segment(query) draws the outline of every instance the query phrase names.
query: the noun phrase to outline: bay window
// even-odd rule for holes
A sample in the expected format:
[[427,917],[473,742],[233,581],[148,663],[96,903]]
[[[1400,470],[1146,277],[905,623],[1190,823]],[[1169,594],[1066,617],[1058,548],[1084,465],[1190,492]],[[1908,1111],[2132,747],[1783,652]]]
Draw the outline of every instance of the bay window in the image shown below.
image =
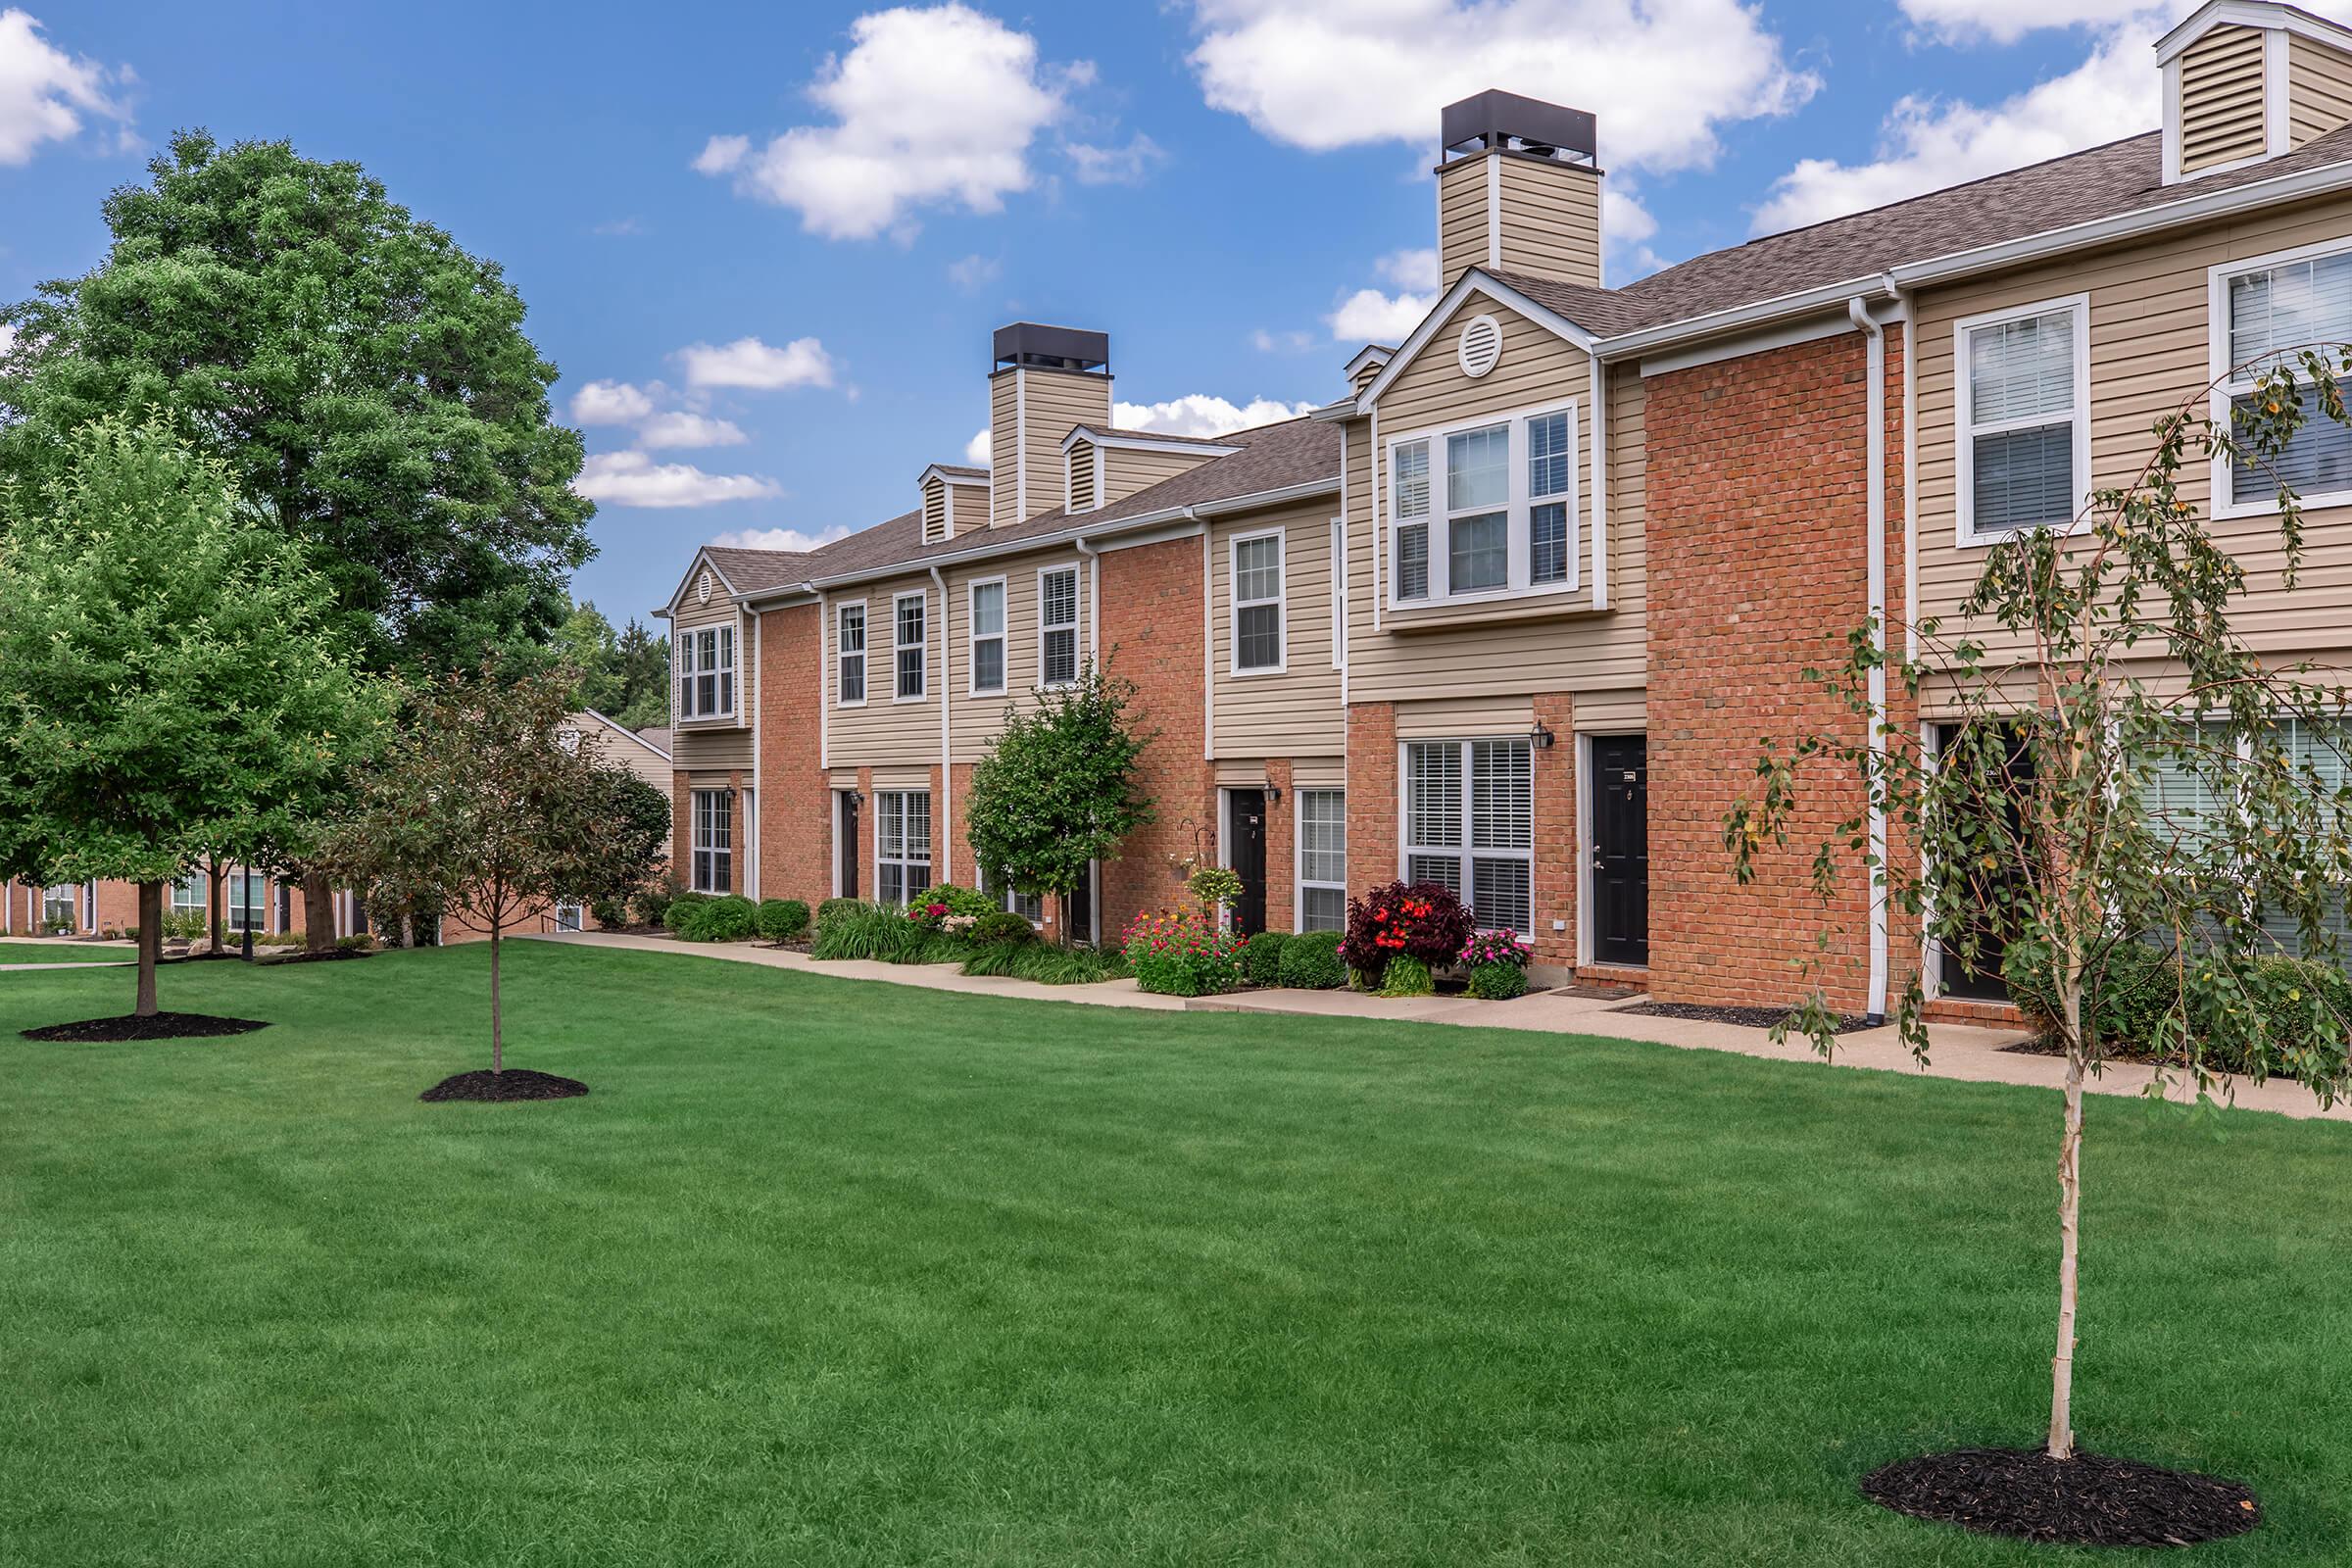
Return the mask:
[[1478,928],[1533,934],[1532,886],[1533,752],[1525,739],[1409,742],[1404,745],[1405,799],[1404,876],[1408,882],[1435,882],[1448,887],[1468,906]]
[[858,706],[864,704],[866,692],[867,631],[865,603],[840,605],[837,613],[837,701],[844,706]]
[[[2352,240],[2268,257],[2258,265],[2232,264],[2212,270],[2210,331],[2217,388],[2211,413],[2217,422],[2229,420],[2234,409],[2249,406],[2261,377],[2275,367],[2286,368],[2307,388],[2299,352],[2309,347],[2333,367],[2340,358],[2340,344],[2352,338]],[[2273,510],[2282,482],[2304,503],[2352,500],[2352,429],[2309,402],[2307,419],[2282,452],[2268,460],[2235,466],[2217,461],[2214,491],[2217,515],[2245,514]]]
[[922,700],[927,690],[927,598],[923,593],[901,594],[894,600],[894,625],[895,698],[903,702]]
[[970,688],[972,695],[993,695],[1004,692],[1006,680],[1005,654],[1005,580],[1000,578],[969,585],[969,637]]
[[1303,931],[1344,931],[1347,908],[1346,856],[1347,831],[1345,791],[1335,789],[1303,789],[1297,791],[1298,861],[1298,930]]
[[902,906],[931,886],[931,802],[927,791],[877,791],[876,874],[876,898],[884,906]]
[[1078,640],[1078,570],[1072,566],[1047,569],[1040,573],[1040,685],[1051,689],[1075,683],[1079,672]]
[[691,884],[694,891],[714,894],[732,893],[732,828],[734,796],[728,789],[693,790],[692,795],[692,854]]
[[1954,326],[1957,394],[1956,505],[1960,543],[1989,543],[2007,534],[2038,527],[2065,529],[2075,522],[2089,490],[2087,297],[2079,296],[1965,319]]
[[1393,603],[1405,604],[1490,598],[1575,588],[1578,578],[1575,539],[1579,481],[1577,406],[1573,402],[1404,437],[1389,444]]
[[682,629],[676,635],[677,716],[682,720],[734,716],[736,657],[734,626]]

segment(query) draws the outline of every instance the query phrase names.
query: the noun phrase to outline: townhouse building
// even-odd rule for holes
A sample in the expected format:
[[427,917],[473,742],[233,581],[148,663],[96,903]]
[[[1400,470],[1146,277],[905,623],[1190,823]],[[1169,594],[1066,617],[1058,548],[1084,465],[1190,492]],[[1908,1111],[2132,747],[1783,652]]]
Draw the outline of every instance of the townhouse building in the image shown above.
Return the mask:
[[[1857,933],[1823,977],[1836,1005],[1883,1013],[1890,987],[1921,966],[1948,1010],[2000,1000],[1998,973],[1965,972],[1905,930],[1854,870],[1824,912],[1801,854],[1766,860],[1755,887],[1733,888],[1722,816],[1752,779],[1759,738],[1806,727],[1868,733],[1803,675],[1869,619],[1910,644],[1920,615],[1953,619],[1992,542],[2019,527],[2067,522],[2096,488],[2131,481],[2161,415],[2205,391],[2226,416],[2231,368],[2292,344],[2352,339],[2352,28],[2268,0],[2213,0],[2157,43],[2163,123],[2123,141],[1698,257],[1617,289],[1602,279],[1602,180],[1592,115],[1494,91],[1446,108],[1433,187],[1444,294],[1403,343],[1364,346],[1312,416],[1203,441],[1114,428],[1108,335],[1023,321],[997,332],[988,376],[992,465],[920,466],[910,510],[812,553],[702,549],[672,596],[678,859],[696,886],[767,896],[903,898],[933,881],[983,882],[961,834],[963,795],[1008,708],[1094,659],[1137,685],[1157,815],[1066,909],[1030,908],[1040,922],[1100,939],[1175,895],[1179,860],[1210,856],[1243,874],[1245,927],[1333,928],[1350,892],[1402,876],[1455,887],[1483,925],[1526,935],[1544,970],[1696,1003],[1786,1003],[1826,920]],[[2307,564],[2291,593],[2280,580],[2268,478],[2222,467],[2189,486],[2252,569],[2241,629],[2266,653],[2343,665],[2352,631],[2352,438],[2317,421],[2286,463],[2307,503]],[[1932,743],[1958,706],[1935,685],[1873,694],[1884,722]],[[1829,790],[1809,808],[1820,829],[1856,807]]]

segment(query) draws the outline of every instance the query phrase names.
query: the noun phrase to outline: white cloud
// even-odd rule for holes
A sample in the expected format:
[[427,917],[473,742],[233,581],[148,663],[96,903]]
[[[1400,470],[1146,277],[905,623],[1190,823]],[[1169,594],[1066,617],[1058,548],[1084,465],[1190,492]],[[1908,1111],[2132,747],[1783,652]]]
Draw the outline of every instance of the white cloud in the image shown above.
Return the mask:
[[769,346],[755,336],[746,336],[719,347],[698,342],[677,352],[689,385],[697,388],[723,387],[769,390],[807,386],[831,387],[836,367],[816,337],[800,337],[781,347]]
[[588,457],[574,488],[589,499],[617,506],[662,509],[694,508],[740,500],[774,498],[783,492],[774,480],[754,474],[714,475],[687,464],[657,464],[642,451],[624,451]]
[[1190,58],[1209,106],[1242,115],[1270,138],[1317,151],[1383,140],[1434,147],[1442,106],[1494,86],[1596,113],[1605,166],[1664,171],[1706,165],[1719,149],[1719,126],[1796,110],[1820,87],[1819,77],[1786,63],[1780,39],[1764,26],[1759,6],[1740,0],[1193,0],[1200,40]]
[[1188,436],[1212,437],[1304,415],[1313,411],[1313,403],[1295,404],[1260,398],[1240,407],[1221,397],[1193,394],[1164,402],[1150,404],[1113,403],[1112,423],[1119,428]]
[[0,9],[0,166],[27,164],[43,142],[67,140],[81,131],[84,114],[115,122],[120,129],[119,144],[129,143],[127,108],[109,95],[110,73],[92,60],[68,56],[42,38],[38,21],[19,8]]
[[1604,282],[1611,287],[1621,286],[1664,268],[1669,263],[1646,243],[1656,235],[1659,226],[1655,218],[1641,204],[1629,182],[1603,187],[1601,208]]
[[1250,341],[1256,352],[1274,354],[1295,354],[1306,352],[1315,346],[1315,339],[1311,333],[1295,329],[1276,331],[1258,327],[1251,332]]
[[2097,38],[2088,57],[2072,71],[1990,106],[1909,95],[1898,101],[1883,124],[1878,158],[1866,164],[1845,165],[1827,159],[1805,159],[1780,178],[1754,217],[1754,233],[1775,232],[1864,210],[2062,155],[2154,128],[2160,118],[2160,80],[2149,46],[2167,24],[2162,12],[2143,12]]
[[670,411],[652,416],[639,426],[638,444],[648,450],[673,448],[704,448],[744,444],[748,438],[743,430],[731,421],[686,411]]
[[1002,274],[1002,263],[996,259],[972,253],[949,265],[947,274],[951,284],[961,292],[974,293],[997,279]]
[[750,137],[743,135],[711,135],[703,149],[692,162],[691,167],[697,172],[711,175],[732,172],[742,166],[750,151]]
[[[2031,31],[2083,25],[2113,27],[2151,8],[2145,0],[1899,0],[1902,14],[1923,31],[1941,40],[1958,43],[1982,41],[2010,45]],[[2175,11],[2185,14],[2196,0],[2179,0]]]
[[1437,293],[1416,294],[1406,293],[1391,296],[1369,287],[1356,290],[1325,318],[1334,342],[1356,344],[1372,342],[1396,345],[1405,338],[1436,304]]
[[1124,147],[1104,147],[1079,143],[1068,143],[1063,150],[1071,161],[1076,177],[1084,184],[1138,184],[1168,156],[1165,151],[1148,135],[1138,132]]
[[1063,115],[1066,90],[1092,79],[1091,66],[1041,67],[1035,39],[958,2],[927,8],[902,7],[863,15],[852,24],[849,54],[827,58],[808,95],[837,122],[791,128],[754,152],[743,137],[713,137],[695,166],[707,173],[733,172],[740,190],[800,213],[805,230],[831,238],[867,238],[884,232],[910,235],[913,210],[936,204],[994,214],[1006,194],[1028,189],[1034,176],[1028,154],[1039,132]]
[[1432,247],[1400,250],[1382,257],[1375,263],[1375,270],[1383,278],[1401,289],[1426,292],[1438,290],[1442,280],[1441,258],[1438,250]]
[[847,536],[849,528],[836,525],[811,535],[792,528],[775,528],[733,530],[720,533],[708,542],[719,548],[768,550],[807,553]]
[[573,394],[570,407],[573,419],[584,425],[625,424],[644,418],[653,412],[653,403],[645,392],[633,384],[608,379],[589,382]]
[[993,444],[991,431],[984,427],[975,433],[965,446],[964,455],[966,463],[971,466],[986,466],[991,465]]

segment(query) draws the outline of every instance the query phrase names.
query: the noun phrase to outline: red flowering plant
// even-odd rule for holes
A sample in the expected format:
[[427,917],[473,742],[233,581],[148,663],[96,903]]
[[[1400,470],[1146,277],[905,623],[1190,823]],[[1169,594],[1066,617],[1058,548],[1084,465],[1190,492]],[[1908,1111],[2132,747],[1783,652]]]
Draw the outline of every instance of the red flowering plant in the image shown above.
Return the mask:
[[1140,989],[1158,994],[1191,997],[1222,993],[1242,983],[1242,956],[1247,940],[1202,918],[1197,909],[1182,908],[1140,915],[1128,925],[1123,937],[1123,952]]
[[1347,931],[1338,953],[1366,990],[1380,988],[1392,957],[1407,956],[1432,969],[1455,962],[1472,936],[1473,925],[1470,913],[1452,891],[1441,883],[1396,883],[1371,890],[1349,904]]

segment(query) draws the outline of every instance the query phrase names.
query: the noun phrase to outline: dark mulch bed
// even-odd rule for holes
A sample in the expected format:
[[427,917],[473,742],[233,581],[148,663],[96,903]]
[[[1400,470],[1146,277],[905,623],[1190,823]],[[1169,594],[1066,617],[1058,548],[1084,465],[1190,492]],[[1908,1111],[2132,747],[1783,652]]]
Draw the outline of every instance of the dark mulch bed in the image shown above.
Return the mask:
[[2058,1544],[2109,1546],[2180,1546],[2246,1533],[2260,1522],[2260,1509],[2250,1490],[2239,1483],[2080,1451],[2072,1460],[2055,1461],[2039,1450],[1966,1449],[1901,1460],[1872,1473],[1861,1483],[1862,1494],[1895,1512],[1957,1525],[1976,1532]]
[[576,1080],[526,1069],[507,1069],[499,1073],[479,1069],[450,1076],[417,1097],[424,1102],[471,1101],[476,1102],[545,1101],[588,1095],[588,1086]]
[[[2104,1061],[2136,1064],[2180,1066],[2181,1061],[2178,1054],[2170,1054],[2130,1047],[2109,1047],[2102,1048],[2101,1056]],[[2058,1041],[2044,1037],[2034,1037],[1999,1048],[2003,1053],[2064,1057],[2067,1054],[2065,1047]]]
[[267,1022],[210,1015],[163,1011],[147,1016],[127,1015],[91,1019],[23,1031],[24,1038],[45,1042],[83,1043],[115,1043],[234,1036],[268,1027]]
[[365,958],[375,956],[373,950],[336,948],[318,953],[301,950],[257,956],[257,962],[266,963],[272,966],[297,963]]
[[[1644,1000],[1613,1010],[1620,1013],[1655,1015],[1673,1018],[1726,1023],[1754,1028],[1770,1028],[1788,1016],[1789,1009],[1753,1006],[1722,1006]],[[1872,1027],[1859,1015],[1845,1015],[1837,1020],[1835,1032],[1841,1034]]]

